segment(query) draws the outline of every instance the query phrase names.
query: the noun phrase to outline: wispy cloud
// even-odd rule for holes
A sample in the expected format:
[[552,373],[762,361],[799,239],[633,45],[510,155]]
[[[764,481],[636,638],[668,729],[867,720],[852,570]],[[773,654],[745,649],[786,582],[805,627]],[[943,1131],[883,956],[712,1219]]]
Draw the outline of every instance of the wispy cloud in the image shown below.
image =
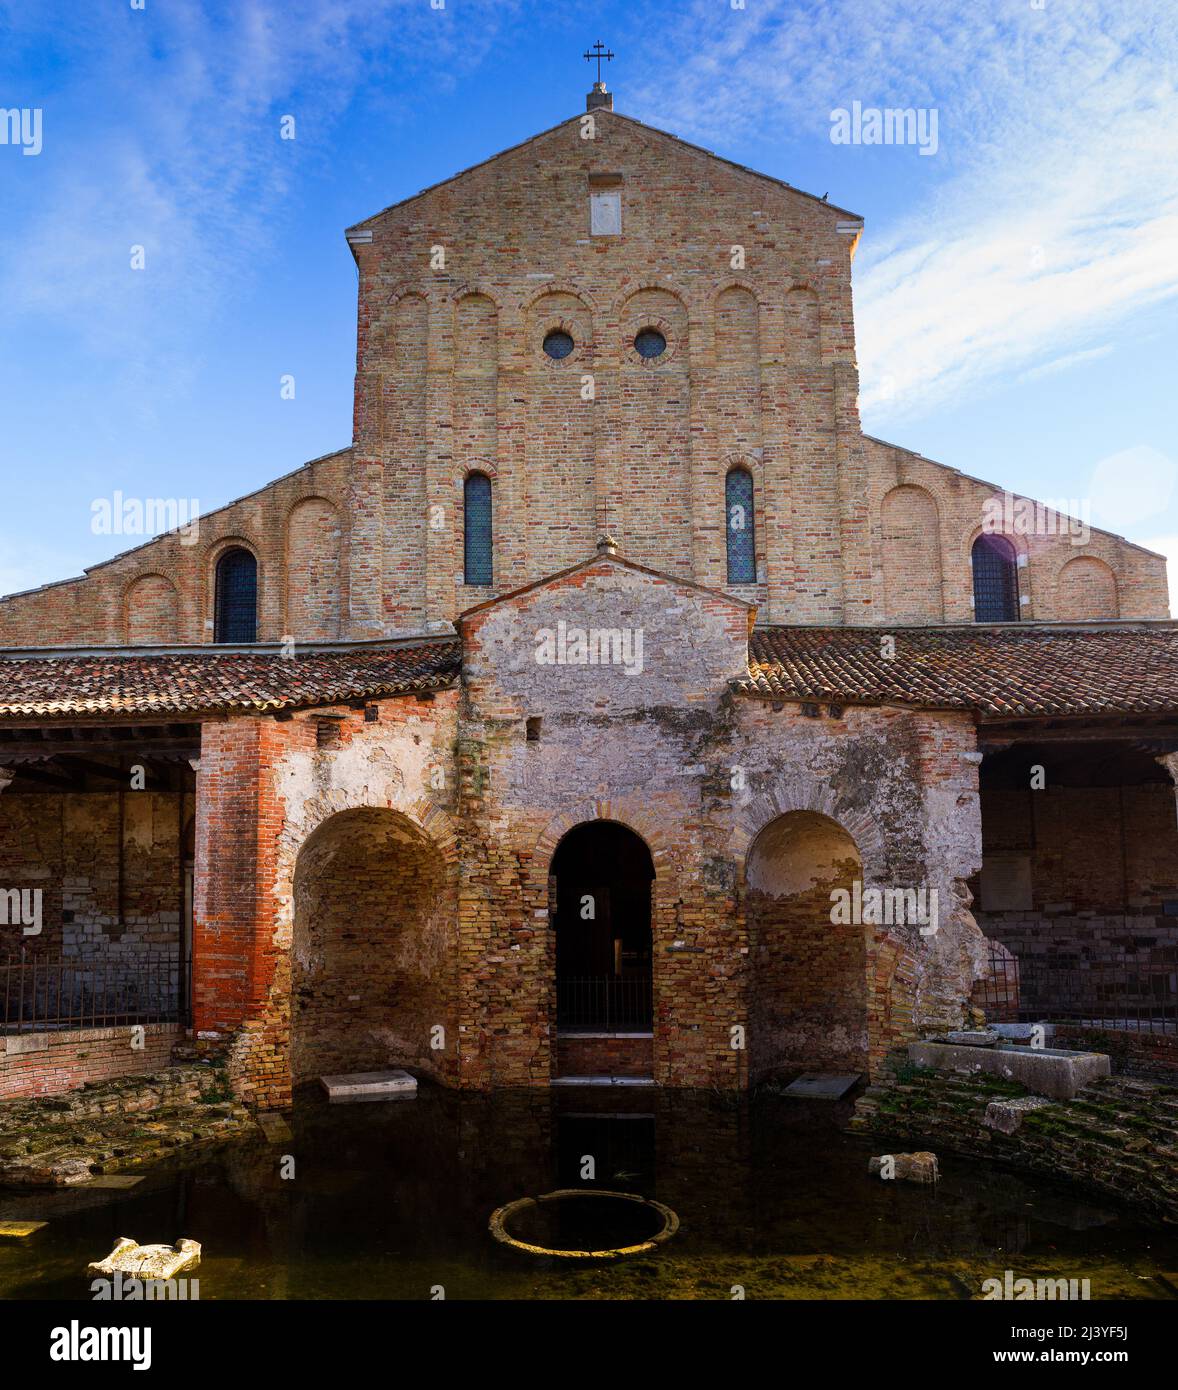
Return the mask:
[[[329,159],[327,135],[362,85],[393,61],[399,74],[428,72],[416,94],[451,85],[480,60],[501,25],[513,18],[515,4],[466,0],[460,27],[452,9],[436,10],[415,0],[243,0],[235,4],[129,7],[103,6],[53,34],[73,79],[68,93],[55,90],[46,76],[44,162],[53,175],[34,191],[32,170],[21,188],[10,188],[0,239],[0,297],[10,318],[23,314],[66,324],[94,352],[125,357],[130,371],[139,353],[174,352],[178,372],[191,369],[191,329],[235,296],[269,235],[302,160]],[[46,37],[38,7],[0,0],[0,30],[13,67]],[[279,140],[279,119],[292,113],[303,138]],[[145,271],[130,268],[133,246],[144,247]],[[168,320],[180,326],[169,346]]]
[[[1141,0],[1123,7],[1104,0],[1047,0],[1043,7],[994,0],[949,7],[929,0],[831,0],[786,11],[759,4],[738,12],[708,2],[692,5],[666,46],[688,52],[668,81],[662,73],[639,98],[658,123],[702,138],[739,137],[774,127],[825,139],[832,109],[851,104],[938,108],[941,151],[920,164],[930,171],[928,190],[884,235],[870,227],[855,272],[863,408],[877,421],[907,414],[1047,364],[1079,360],[1114,324],[1178,293],[1178,12],[1165,0]],[[863,151],[834,147],[830,158],[860,158]]]

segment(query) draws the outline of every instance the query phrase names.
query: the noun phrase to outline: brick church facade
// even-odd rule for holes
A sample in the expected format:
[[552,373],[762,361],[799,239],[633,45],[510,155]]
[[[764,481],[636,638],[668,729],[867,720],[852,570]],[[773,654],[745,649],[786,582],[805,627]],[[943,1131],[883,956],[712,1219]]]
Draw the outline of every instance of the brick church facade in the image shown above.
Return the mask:
[[[41,891],[40,929],[0,925],[0,975],[15,958],[23,1002],[32,958],[59,975],[51,1021],[84,1022],[76,997],[119,996],[94,1014],[124,1022],[145,999],[143,962],[152,960],[164,1042],[188,1028],[199,1048],[225,1056],[237,1092],[267,1107],[324,1073],[402,1065],[458,1087],[542,1086],[602,1075],[672,1086],[742,1086],[802,1066],[871,1073],[897,1043],[967,1021],[1048,958],[1155,968],[1178,952],[1178,832],[1171,767],[1178,752],[1178,649],[1161,557],[1103,531],[1072,532],[1050,511],[1021,527],[1024,500],[861,431],[850,266],[863,225],[855,215],[622,116],[598,88],[586,113],[371,218],[347,232],[360,271],[353,445],[70,580],[0,600],[0,889]],[[54,1088],[89,1074],[84,1056],[10,1047],[0,1093]],[[879,921],[856,905],[883,890],[932,914]]]

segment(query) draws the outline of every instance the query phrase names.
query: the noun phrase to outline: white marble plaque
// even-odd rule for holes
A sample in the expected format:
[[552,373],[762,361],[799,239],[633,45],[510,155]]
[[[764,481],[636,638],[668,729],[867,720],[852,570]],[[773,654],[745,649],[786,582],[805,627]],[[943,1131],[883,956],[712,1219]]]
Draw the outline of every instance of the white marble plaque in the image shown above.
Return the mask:
[[615,192],[590,194],[591,210],[591,235],[621,235],[621,194]]

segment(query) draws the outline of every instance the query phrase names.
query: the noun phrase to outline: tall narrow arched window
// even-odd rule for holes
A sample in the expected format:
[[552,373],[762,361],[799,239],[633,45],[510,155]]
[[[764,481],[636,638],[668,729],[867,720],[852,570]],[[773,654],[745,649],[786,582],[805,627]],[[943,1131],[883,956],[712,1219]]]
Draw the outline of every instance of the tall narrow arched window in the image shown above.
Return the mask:
[[233,547],[224,552],[217,563],[215,588],[214,641],[220,643],[251,643],[257,641],[257,569],[255,557],[243,547]]
[[752,475],[746,468],[738,467],[728,471],[725,486],[727,568],[727,583],[732,584],[750,584],[756,582],[756,570],[754,524],[754,487]]
[[493,583],[492,519],[492,490],[490,478],[484,474],[475,472],[467,477],[464,486],[464,581],[469,586],[487,586]]
[[974,542],[971,554],[974,600],[974,621],[979,622],[1006,622],[1019,620],[1019,604],[1016,551],[1012,543],[1002,536],[983,534]]

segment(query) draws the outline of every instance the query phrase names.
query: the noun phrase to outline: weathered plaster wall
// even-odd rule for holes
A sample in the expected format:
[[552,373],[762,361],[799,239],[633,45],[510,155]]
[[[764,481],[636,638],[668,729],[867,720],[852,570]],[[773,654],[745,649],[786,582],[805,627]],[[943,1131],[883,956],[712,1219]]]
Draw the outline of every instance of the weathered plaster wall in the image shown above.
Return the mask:
[[[284,720],[233,720],[205,731],[197,853],[213,855],[197,892],[197,1027],[208,1042],[232,1042],[237,1074],[260,1094],[275,1095],[290,1085],[291,987],[306,997],[305,1014],[344,1058],[343,1034],[367,1029],[365,1059],[409,1062],[466,1087],[547,1085],[561,1065],[555,1053],[555,944],[550,913],[552,856],[566,831],[594,818],[620,821],[644,839],[653,859],[653,1077],[666,1085],[738,1085],[779,1065],[843,1057],[868,1062],[920,1029],[959,1023],[984,949],[961,884],[978,868],[980,854],[973,724],[966,716],[855,708],[809,718],[800,707],[732,697],[728,682],[744,670],[749,611],[743,603],[603,557],[558,579],[467,615],[465,688],[428,702],[405,697],[376,703],[377,722],[357,710],[320,711]],[[829,895],[804,894],[805,920],[762,912],[758,948],[750,955],[745,880],[748,849],[767,825],[796,810],[831,818],[852,841],[866,884],[936,889],[941,897],[937,933],[926,937],[915,924],[857,924],[858,936],[831,937]],[[576,628],[630,632],[629,663],[549,664],[535,658],[562,622],[567,636]],[[795,1047],[765,1044],[787,960],[794,960],[805,931],[810,994],[793,962]],[[349,844],[332,817],[369,808],[394,813],[395,844]],[[832,1047],[830,997],[845,993],[854,960],[859,1017],[836,1019],[840,1041]],[[397,996],[391,1013],[357,982],[365,959]],[[446,1027],[446,1048],[424,1053],[421,1035],[436,1021]],[[798,869],[774,865],[762,883]]]

